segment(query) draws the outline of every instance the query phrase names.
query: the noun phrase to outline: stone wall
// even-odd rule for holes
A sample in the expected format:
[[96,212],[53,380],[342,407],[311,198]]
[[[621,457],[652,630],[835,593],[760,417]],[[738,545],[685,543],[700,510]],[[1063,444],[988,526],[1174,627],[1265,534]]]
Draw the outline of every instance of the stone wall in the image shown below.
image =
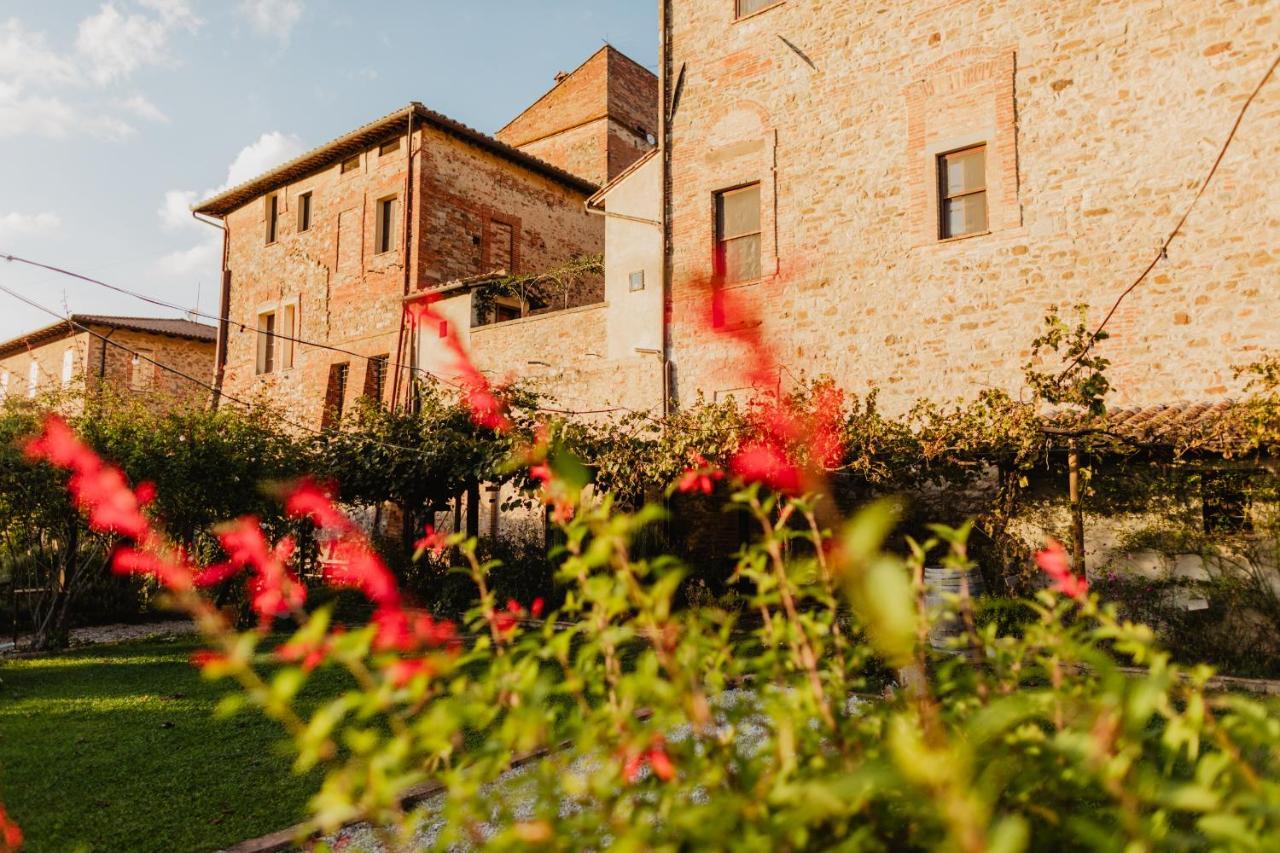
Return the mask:
[[[401,337],[403,294],[504,267],[539,269],[602,250],[603,226],[583,211],[584,193],[431,126],[415,129],[412,210],[405,204],[408,148],[403,137],[397,149],[381,156],[377,145],[361,154],[358,167],[343,174],[339,162],[279,190],[280,218],[277,242],[266,244],[266,198],[257,198],[226,217],[230,238],[229,263],[232,277],[231,324],[224,389],[238,398],[262,397],[284,408],[295,423],[311,430],[321,425],[333,369],[348,365],[342,409],[349,411],[369,385],[370,357],[387,356],[391,367],[384,382],[383,400],[390,400],[398,371],[404,388],[409,375],[408,342]],[[292,337],[335,348],[298,344],[277,341],[273,372],[259,375],[257,316],[274,309],[278,325],[290,306],[298,319]],[[378,201],[396,195],[397,230],[391,251],[376,254]],[[298,196],[312,192],[312,226],[306,233],[298,230]],[[409,274],[405,273],[403,230],[407,214],[411,228]]]
[[[829,372],[853,392],[880,385],[885,408],[898,411],[918,397],[971,397],[986,386],[1023,393],[1022,366],[1048,307],[1086,303],[1094,323],[1152,259],[1196,192],[1243,103],[1280,48],[1280,21],[1266,3],[1070,2],[907,2],[874,10],[837,0],[787,1],[735,22],[733,0],[669,0],[668,86],[684,70],[682,93],[671,125],[667,212],[671,227],[672,334],[678,396],[684,401],[741,385],[742,348],[707,329],[713,321],[757,331],[783,367],[781,377]],[[1219,171],[1164,260],[1119,309],[1098,352],[1111,359],[1116,405],[1219,398],[1241,391],[1231,368],[1280,346],[1280,293],[1274,286],[1280,266],[1280,185],[1275,147],[1280,134],[1280,80],[1273,80],[1254,103]],[[762,279],[728,290],[727,317],[711,317],[714,192],[757,181],[761,184]],[[939,240],[936,156],[974,143],[985,143],[989,231],[961,239]]]
[[[213,381],[214,347],[213,341],[202,341],[104,326],[94,326],[94,332],[110,340],[108,344],[86,332],[67,335],[0,359],[0,397],[28,397],[31,363],[37,364],[36,396],[64,392],[73,396],[103,386],[127,396],[142,397],[158,405],[187,407],[208,405],[211,394],[208,387]],[[141,358],[135,361],[134,352],[149,356],[162,366],[151,365]],[[65,371],[67,351],[72,353],[69,373]],[[79,400],[68,402],[69,411],[78,410]],[[173,372],[178,371],[200,382],[193,382]]]
[[657,80],[654,74],[610,46],[603,47],[572,72],[558,79],[555,86],[524,112],[496,134],[499,139],[601,186],[608,182],[653,146],[657,132]]

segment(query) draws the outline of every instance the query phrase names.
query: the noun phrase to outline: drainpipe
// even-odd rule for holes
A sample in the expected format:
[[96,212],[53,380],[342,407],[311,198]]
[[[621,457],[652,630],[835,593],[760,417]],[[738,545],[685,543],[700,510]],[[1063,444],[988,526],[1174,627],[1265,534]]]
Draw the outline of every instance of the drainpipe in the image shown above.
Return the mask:
[[[413,123],[416,106],[411,104],[408,110],[406,144],[406,168],[403,237],[403,296],[408,297],[411,288],[413,213]],[[393,380],[391,410],[396,410],[399,400],[402,374],[408,371],[409,377],[409,388],[412,389],[413,375],[412,366],[404,368],[404,360],[408,359],[411,366],[413,343],[411,339],[408,346],[410,353],[405,353],[406,345],[406,314],[402,303],[395,359],[398,363]]]
[[229,232],[225,223],[204,217],[195,211],[191,211],[193,218],[197,221],[218,229],[222,231],[222,242],[221,285],[219,315],[215,360],[214,388],[211,400],[211,408],[216,411],[221,400],[229,337],[229,305],[231,292],[231,273],[228,266],[229,254]]
[[670,377],[671,371],[671,343],[670,326],[672,310],[672,272],[669,217],[670,197],[668,190],[670,171],[670,124],[668,112],[670,100],[671,40],[671,0],[662,0],[659,6],[660,59],[659,66],[660,83],[659,126],[660,165],[662,202],[660,209],[663,260],[661,277],[663,312],[662,323],[662,353],[663,389],[662,412],[664,420],[670,412],[672,393]]

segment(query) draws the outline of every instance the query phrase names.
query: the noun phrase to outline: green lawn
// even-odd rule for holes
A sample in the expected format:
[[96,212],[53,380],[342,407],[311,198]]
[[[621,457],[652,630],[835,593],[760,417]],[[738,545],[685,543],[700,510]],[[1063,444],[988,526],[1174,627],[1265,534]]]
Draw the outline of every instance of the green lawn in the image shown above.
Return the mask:
[[[217,699],[235,688],[231,682],[205,682],[187,660],[197,645],[193,638],[110,645],[39,659],[0,663],[0,797],[26,832],[28,851],[211,850],[282,828],[302,820],[308,795],[319,786],[318,776],[294,777],[281,746],[281,728],[252,710],[222,721],[212,717]],[[317,673],[306,692],[337,694],[340,675]]]

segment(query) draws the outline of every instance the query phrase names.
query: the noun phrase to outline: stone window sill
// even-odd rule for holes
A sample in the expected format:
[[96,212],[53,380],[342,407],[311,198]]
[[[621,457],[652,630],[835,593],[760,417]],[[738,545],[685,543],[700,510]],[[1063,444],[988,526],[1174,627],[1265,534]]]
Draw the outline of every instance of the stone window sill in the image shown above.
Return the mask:
[[989,229],[987,230],[949,237],[939,238],[937,244],[948,244],[970,239],[990,236],[993,232]]

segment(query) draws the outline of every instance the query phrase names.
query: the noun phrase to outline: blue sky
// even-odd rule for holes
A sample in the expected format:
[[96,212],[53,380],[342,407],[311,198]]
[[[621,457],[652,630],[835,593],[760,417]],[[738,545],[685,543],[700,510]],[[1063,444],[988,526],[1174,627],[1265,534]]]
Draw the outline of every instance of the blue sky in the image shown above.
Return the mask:
[[[437,0],[356,2],[324,0],[0,0],[0,252],[44,261],[180,304],[216,314],[219,259],[215,231],[191,220],[185,206],[211,191],[246,178],[415,99],[486,132],[493,132],[549,88],[558,70],[571,70],[607,41],[651,69],[657,61],[657,3],[649,0]],[[157,315],[167,313],[129,297],[0,259],[0,282],[61,312]],[[0,341],[54,321],[0,293]]]

